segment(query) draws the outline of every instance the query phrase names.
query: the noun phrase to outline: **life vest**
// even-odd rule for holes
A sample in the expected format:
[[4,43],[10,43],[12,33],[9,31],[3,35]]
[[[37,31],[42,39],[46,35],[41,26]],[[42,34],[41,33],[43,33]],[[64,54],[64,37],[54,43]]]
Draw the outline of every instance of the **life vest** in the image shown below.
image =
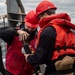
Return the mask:
[[72,32],[70,29],[75,29],[75,25],[74,25],[69,21],[71,21],[69,16],[65,13],[60,13],[62,14],[58,14],[52,15],[46,18],[41,19],[39,23],[41,29],[40,30],[38,34],[38,36],[37,45],[38,45],[40,38],[40,36],[42,32],[45,28],[49,26],[53,26],[54,27],[56,31],[56,35],[55,48],[52,58],[52,60],[59,59],[57,58],[63,55],[73,54],[71,55],[75,54],[75,34],[73,33]]
[[14,37],[14,39],[11,45],[12,46],[9,46],[7,51],[6,58],[6,69],[11,73],[15,75],[21,74],[22,75],[32,75],[34,70],[34,67],[30,64],[26,62],[25,57],[21,52],[22,46],[22,42],[18,40],[20,39],[18,37]]
[[75,34],[70,31],[72,30],[67,30],[69,29],[65,28],[55,25],[52,26],[56,29],[56,35],[57,33],[55,45],[55,50],[52,57],[52,60],[56,59],[61,56],[66,55],[68,55],[75,54]]

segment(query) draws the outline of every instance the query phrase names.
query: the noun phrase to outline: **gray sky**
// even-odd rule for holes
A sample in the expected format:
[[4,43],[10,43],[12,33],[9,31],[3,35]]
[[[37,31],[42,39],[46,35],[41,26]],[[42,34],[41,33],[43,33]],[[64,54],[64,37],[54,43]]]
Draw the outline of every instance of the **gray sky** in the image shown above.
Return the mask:
[[[62,12],[66,12],[67,13],[72,17],[74,23],[75,17],[75,0],[48,0],[54,3],[57,7],[58,8],[56,12],[58,13]],[[41,0],[21,0],[26,12],[27,12],[33,9],[34,11],[39,2],[43,1]],[[7,6],[5,4],[6,0],[0,0],[0,15],[6,14],[7,12]]]

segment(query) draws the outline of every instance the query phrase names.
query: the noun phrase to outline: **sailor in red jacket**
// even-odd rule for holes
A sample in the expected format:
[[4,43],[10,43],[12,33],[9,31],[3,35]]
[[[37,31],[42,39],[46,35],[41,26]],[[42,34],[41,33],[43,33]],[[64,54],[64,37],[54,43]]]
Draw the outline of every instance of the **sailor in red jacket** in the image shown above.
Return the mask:
[[35,54],[31,55],[27,54],[25,54],[26,61],[34,65],[46,64],[47,65],[46,70],[44,75],[74,75],[74,59],[73,59],[75,56],[75,35],[71,30],[71,29],[75,30],[75,25],[71,23],[71,20],[68,14],[65,13],[55,14],[56,9],[57,9],[55,5],[51,2],[47,1],[49,0],[45,0],[40,3],[39,4],[36,9],[36,16],[39,20],[39,25],[41,29],[40,30],[38,33],[37,46]]
[[[23,28],[19,29],[17,29],[9,27],[4,27],[0,28],[0,38],[1,38],[7,43],[7,47],[6,60],[5,64],[6,68],[6,75],[33,75],[34,70],[34,66],[30,65],[32,64],[27,63],[24,56],[21,51],[23,46],[23,43],[27,42],[25,41],[29,36],[29,39],[27,41],[31,46],[33,48],[33,52],[34,51],[36,50],[34,50],[35,48],[34,46],[34,49],[32,46],[33,42],[34,43],[36,42],[32,40],[35,40],[36,33],[37,31],[38,23],[36,22],[38,22],[35,18],[35,11],[31,10],[33,11],[28,12],[28,13],[25,17],[24,22],[25,20],[25,26]],[[20,35],[20,39],[19,37]]]

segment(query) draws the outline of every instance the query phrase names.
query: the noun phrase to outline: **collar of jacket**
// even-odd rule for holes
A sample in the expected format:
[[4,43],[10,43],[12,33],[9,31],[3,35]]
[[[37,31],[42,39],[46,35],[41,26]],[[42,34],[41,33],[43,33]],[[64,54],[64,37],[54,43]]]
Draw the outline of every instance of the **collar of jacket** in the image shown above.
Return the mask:
[[49,24],[49,25],[52,24],[50,25],[54,24],[61,25],[65,25],[69,27],[70,29],[74,29],[75,31],[75,25],[71,23],[71,19],[69,15],[66,13],[59,13],[61,14],[57,14],[51,15],[45,18],[42,18],[39,22],[39,24],[40,28],[41,28]]

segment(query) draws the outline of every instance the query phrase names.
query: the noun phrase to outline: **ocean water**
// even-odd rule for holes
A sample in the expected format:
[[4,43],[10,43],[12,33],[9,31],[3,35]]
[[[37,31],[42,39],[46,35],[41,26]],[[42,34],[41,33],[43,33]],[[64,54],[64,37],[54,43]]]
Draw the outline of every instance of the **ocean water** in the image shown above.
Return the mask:
[[[56,12],[56,13],[65,12],[69,14],[72,19],[72,22],[75,23],[75,0],[48,0],[54,3],[57,7],[58,8]],[[41,0],[21,0],[23,5],[25,9],[25,11],[26,13],[31,10],[35,10],[35,9],[39,2],[43,1]],[[5,3],[6,3],[6,0],[0,0],[0,16],[6,14],[7,12],[7,7]]]

